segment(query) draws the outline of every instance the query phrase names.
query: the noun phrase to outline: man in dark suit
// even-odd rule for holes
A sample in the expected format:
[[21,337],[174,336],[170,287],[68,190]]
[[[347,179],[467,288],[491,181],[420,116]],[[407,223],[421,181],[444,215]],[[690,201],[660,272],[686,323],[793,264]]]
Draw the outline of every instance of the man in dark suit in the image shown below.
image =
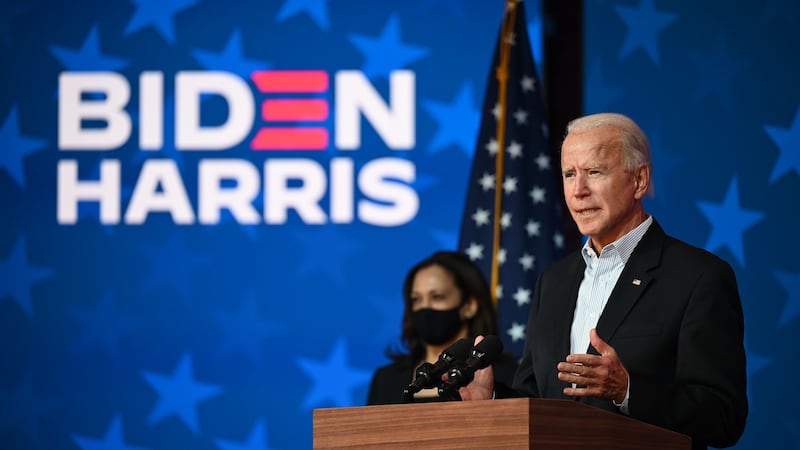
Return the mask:
[[[570,123],[562,146],[561,163],[566,204],[581,233],[589,238],[583,248],[545,270],[538,279],[528,324],[524,355],[514,381],[514,388],[522,395],[547,398],[569,398],[616,412],[693,437],[693,448],[734,446],[743,432],[748,411],[742,309],[735,275],[729,264],[710,253],[668,236],[655,219],[644,211],[643,197],[652,193],[652,165],[648,141],[639,127],[625,115],[604,113],[587,116]],[[477,372],[475,380],[459,392],[465,401],[492,397],[493,382],[491,369]]]

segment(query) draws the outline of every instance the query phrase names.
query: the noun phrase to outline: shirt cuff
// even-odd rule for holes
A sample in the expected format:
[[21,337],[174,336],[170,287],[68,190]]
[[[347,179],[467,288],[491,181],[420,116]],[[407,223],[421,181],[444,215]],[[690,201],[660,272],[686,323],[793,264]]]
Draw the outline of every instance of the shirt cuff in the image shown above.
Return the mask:
[[628,385],[626,390],[626,394],[622,402],[617,403],[614,399],[612,402],[615,406],[619,407],[621,412],[626,415],[629,415],[629,410],[630,386],[630,377],[628,380]]

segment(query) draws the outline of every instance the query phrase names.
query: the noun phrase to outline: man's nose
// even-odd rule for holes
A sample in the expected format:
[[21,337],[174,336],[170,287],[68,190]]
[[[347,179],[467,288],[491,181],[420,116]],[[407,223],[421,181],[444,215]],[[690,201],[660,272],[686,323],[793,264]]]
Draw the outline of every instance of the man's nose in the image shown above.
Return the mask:
[[576,197],[582,197],[587,195],[590,193],[586,176],[579,174],[574,177],[574,181],[572,187],[573,190],[572,195]]

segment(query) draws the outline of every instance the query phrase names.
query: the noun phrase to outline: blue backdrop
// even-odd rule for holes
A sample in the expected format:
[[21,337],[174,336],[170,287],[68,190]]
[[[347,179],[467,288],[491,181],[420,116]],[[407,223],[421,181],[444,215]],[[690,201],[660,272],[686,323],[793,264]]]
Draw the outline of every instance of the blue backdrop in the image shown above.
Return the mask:
[[[401,309],[400,286],[407,267],[435,249],[455,247],[486,79],[502,15],[502,1],[249,0],[79,0],[72,2],[3,0],[0,13],[0,448],[28,449],[168,448],[219,449],[310,448],[313,408],[363,405],[371,372],[386,361],[382,351],[397,339]],[[670,233],[718,254],[736,268],[745,311],[751,417],[738,448],[792,448],[800,437],[800,416],[794,404],[800,324],[800,262],[790,254],[800,187],[800,14],[798,1],[729,2],[725,1],[585,1],[585,111],[617,110],[635,118],[650,136],[655,159],[656,197],[647,206]],[[530,36],[542,36],[538,4],[527,6]],[[299,71],[265,91],[254,75],[281,76],[285,70]],[[267,145],[256,139],[262,129],[289,133]],[[270,150],[280,142],[306,150]]]

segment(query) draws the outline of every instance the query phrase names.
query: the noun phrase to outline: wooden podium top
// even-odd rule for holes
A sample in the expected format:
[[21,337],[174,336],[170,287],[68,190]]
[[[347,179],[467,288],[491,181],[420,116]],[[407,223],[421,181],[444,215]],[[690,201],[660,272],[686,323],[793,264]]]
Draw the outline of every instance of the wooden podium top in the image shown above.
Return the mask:
[[566,400],[518,398],[488,401],[446,402],[315,409],[313,413],[313,449],[421,448],[430,449],[527,449],[569,448],[593,449],[691,449],[690,437],[577,402]]

